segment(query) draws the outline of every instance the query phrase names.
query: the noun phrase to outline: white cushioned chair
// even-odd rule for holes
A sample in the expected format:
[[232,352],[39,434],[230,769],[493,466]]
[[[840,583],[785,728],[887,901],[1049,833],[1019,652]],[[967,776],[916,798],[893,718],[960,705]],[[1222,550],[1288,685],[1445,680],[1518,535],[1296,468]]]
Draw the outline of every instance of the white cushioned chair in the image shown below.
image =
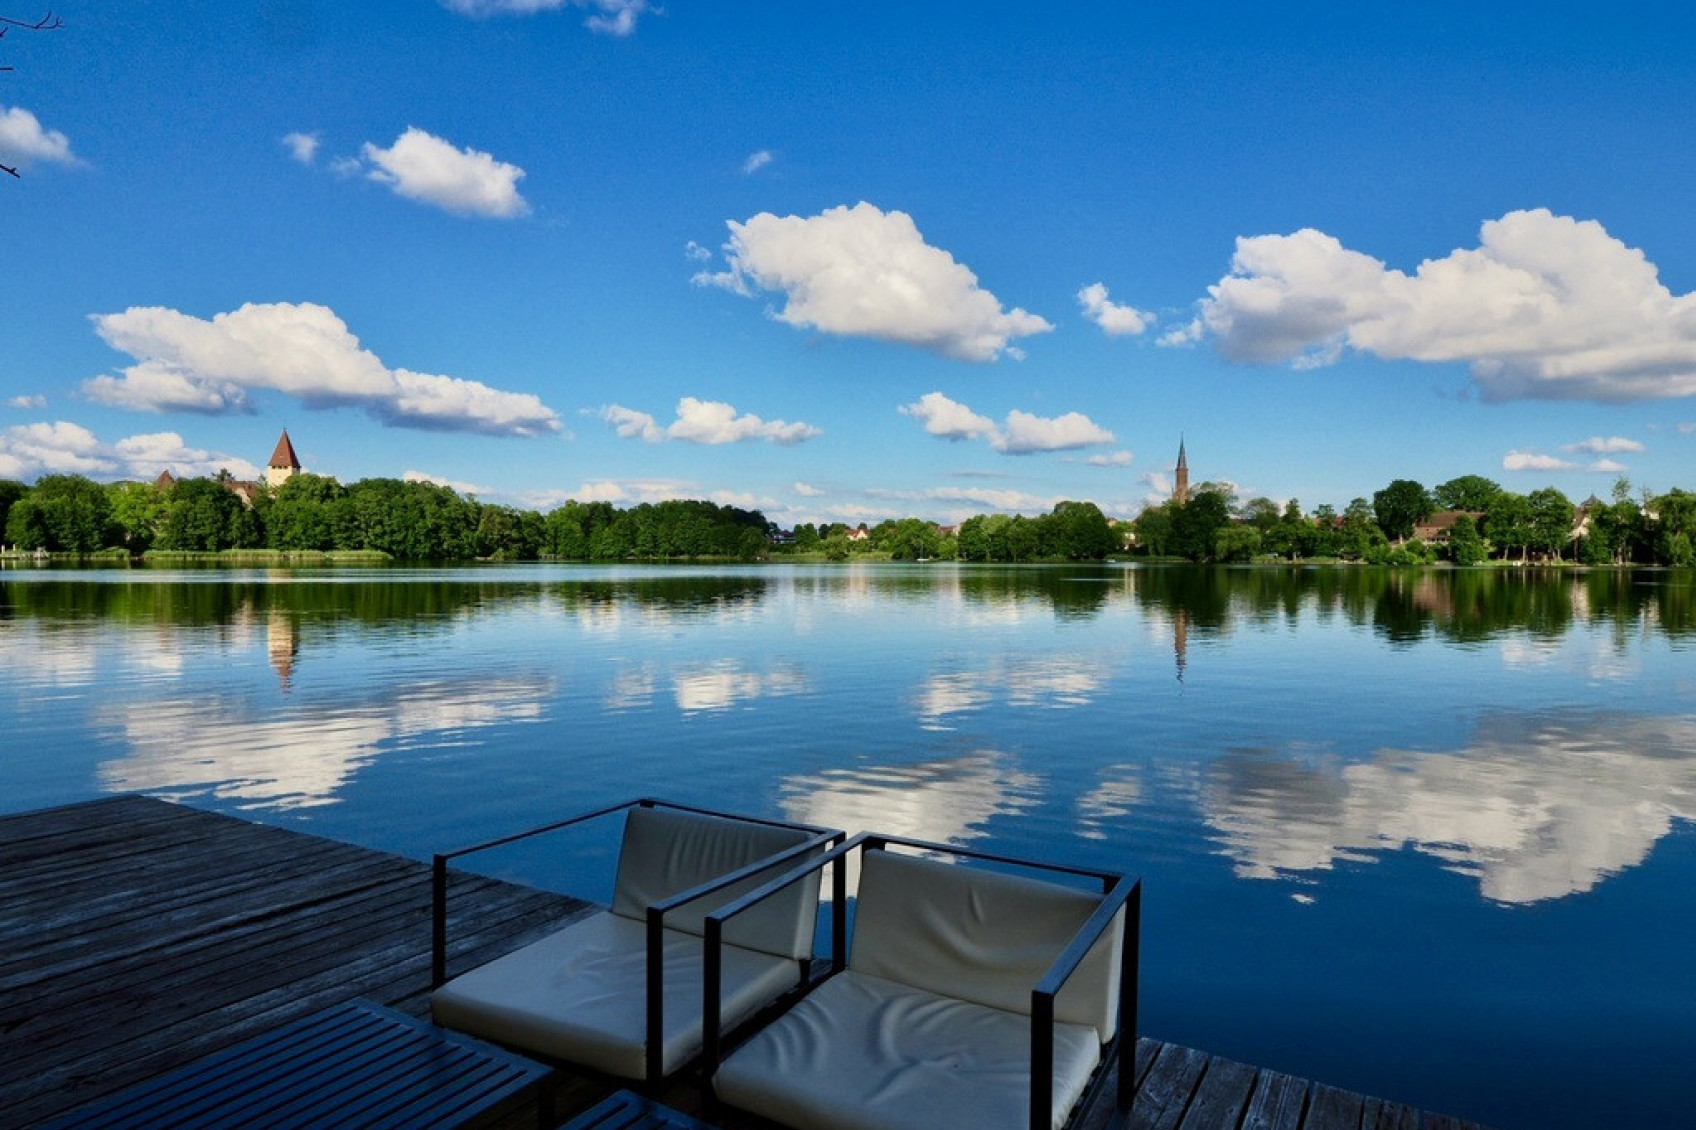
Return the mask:
[[[939,1126],[982,1130],[1054,1130],[1067,1124],[1088,1091],[1105,1084],[1104,1062],[1116,1062],[1119,1072],[1118,1105],[1128,1107],[1133,1075],[1140,884],[1120,875],[1060,868],[876,835],[860,837],[706,917],[710,984],[720,932],[732,929],[738,916],[827,862],[862,852],[857,907],[848,958],[833,954],[835,973],[717,1064],[720,1041],[709,1016],[707,1065],[718,1100],[797,1130],[933,1130]],[[1097,890],[886,850],[892,844],[1090,878]]]
[[[438,1024],[553,1059],[567,1061],[625,1078],[654,1082],[681,1069],[700,1053],[703,1041],[703,918],[708,911],[758,886],[844,837],[833,830],[729,816],[645,799],[573,818],[541,829],[436,857],[436,957],[431,1013]],[[445,976],[446,863],[460,856],[622,810],[626,814],[611,908],[589,915],[542,939],[448,981]],[[725,935],[717,1009],[732,1026],[803,983],[811,960],[818,899],[817,875],[764,904]]]

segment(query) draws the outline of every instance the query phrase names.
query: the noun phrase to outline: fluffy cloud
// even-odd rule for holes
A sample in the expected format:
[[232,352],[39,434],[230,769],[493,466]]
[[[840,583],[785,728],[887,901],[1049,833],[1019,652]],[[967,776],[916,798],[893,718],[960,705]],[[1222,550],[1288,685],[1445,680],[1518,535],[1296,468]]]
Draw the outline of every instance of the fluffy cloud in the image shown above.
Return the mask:
[[8,167],[25,167],[36,162],[42,162],[72,165],[80,163],[72,152],[68,138],[62,132],[44,129],[33,113],[20,107],[0,107],[0,163]]
[[792,488],[797,495],[808,498],[820,497],[826,494],[825,491],[810,484],[800,481],[793,483]]
[[400,196],[441,207],[452,214],[510,218],[526,215],[530,208],[517,191],[517,181],[526,175],[521,167],[499,161],[486,152],[456,148],[449,142],[411,126],[387,150],[366,142],[361,153],[368,164],[367,177],[391,187]]
[[1314,367],[1330,364],[1351,348],[1383,359],[1467,363],[1484,398],[1499,401],[1519,398],[1576,399],[1616,402],[1696,395],[1696,294],[1674,295],[1660,282],[1655,266],[1593,221],[1581,221],[1541,209],[1515,212],[1482,224],[1480,246],[1424,262],[1409,276],[1316,231],[1239,238],[1230,273],[1211,288],[1188,335],[1211,334],[1220,352],[1230,360]]
[[570,497],[580,502],[640,503],[645,502],[654,503],[681,498],[700,497],[694,484],[680,480],[601,480],[584,482]]
[[269,390],[291,395],[313,410],[353,404],[389,426],[527,437],[561,430],[557,416],[534,395],[500,391],[474,381],[389,368],[367,350],[330,309],[317,304],[251,304],[204,320],[166,308],[142,307],[93,317],[97,332],[110,346],[137,359],[118,376],[103,375],[84,382],[83,391],[90,399],[117,407],[156,412],[185,411],[216,415],[251,412],[250,390]]
[[967,361],[991,361],[1005,353],[1016,355],[1012,340],[1054,329],[1047,320],[1020,309],[1004,310],[996,297],[979,286],[975,275],[946,251],[927,244],[909,215],[897,211],[886,213],[864,201],[853,207],[839,206],[812,217],[760,213],[744,222],[728,222],[727,271],[695,275],[696,284],[720,286],[746,296],[756,290],[783,291],[787,303],[772,316],[790,325],[917,346]]
[[977,414],[963,404],[953,401],[939,391],[934,391],[923,396],[914,404],[900,406],[898,411],[921,421],[927,433],[955,442],[995,436],[997,431],[994,421]]
[[[1582,464],[1550,455],[1540,453],[1532,449],[1510,450],[1503,458],[1502,464],[1503,470],[1521,472],[1582,472],[1605,474],[1616,474],[1626,470],[1625,466],[1612,459],[1600,459],[1587,464]],[[1587,451],[1594,450],[1584,445],[1570,445],[1562,449],[1568,451]],[[1634,450],[1629,447],[1618,450]],[[1636,450],[1643,449],[1639,444]]]
[[[958,504],[962,507],[955,512],[959,518],[969,517],[986,507],[1000,512],[1033,514],[1048,513],[1062,499],[1058,496],[1043,496],[1015,490],[980,487],[939,487],[916,491],[906,490],[868,489],[865,493],[872,498],[902,502],[936,502]],[[872,516],[887,516],[873,512]]]
[[1134,454],[1126,449],[1109,454],[1100,454],[1089,456],[1085,461],[1087,465],[1101,467],[1128,467],[1134,462]]
[[998,453],[1017,455],[1048,451],[1070,450],[1115,442],[1113,434],[1079,413],[1071,412],[1051,419],[1016,410],[1011,411],[1001,426],[939,392],[926,393],[917,403],[899,406],[898,411],[921,421],[929,434],[952,441],[985,438]]
[[238,478],[255,479],[263,476],[258,466],[244,459],[186,446],[180,433],[168,432],[135,435],[107,445],[81,425],[60,421],[16,426],[0,432],[0,477],[27,478],[43,474],[79,474],[102,479],[155,479],[165,469],[180,477],[211,476],[224,469]]
[[759,150],[748,157],[743,165],[743,174],[751,175],[769,164],[775,159],[775,155],[769,150]]
[[1594,437],[1577,443],[1564,445],[1561,450],[1571,453],[1583,453],[1601,455],[1628,453],[1642,453],[1647,449],[1641,442],[1622,437]]
[[6,403],[8,407],[19,409],[38,409],[46,406],[47,401],[45,395],[35,394],[20,395],[9,398]]
[[1114,303],[1109,300],[1107,286],[1098,282],[1082,288],[1076,296],[1086,318],[1097,325],[1110,336],[1134,336],[1143,333],[1155,320],[1155,316],[1151,313],[1126,305]]
[[601,417],[614,426],[616,433],[622,438],[636,438],[655,443],[668,439],[698,444],[715,445],[761,440],[767,440],[782,445],[793,445],[823,434],[821,429],[801,422],[765,421],[753,414],[738,415],[734,407],[727,403],[702,400],[687,396],[680,399],[676,408],[677,420],[662,429],[652,415],[614,404],[600,410]]
[[292,132],[285,135],[281,140],[293,159],[300,163],[310,165],[314,163],[320,140],[316,134]]
[[628,36],[635,31],[638,18],[645,13],[653,10],[649,0],[441,0],[446,7],[461,14],[479,18],[503,15],[528,15],[540,12],[557,10],[568,6],[590,10],[590,14],[583,23],[593,31],[620,37]]

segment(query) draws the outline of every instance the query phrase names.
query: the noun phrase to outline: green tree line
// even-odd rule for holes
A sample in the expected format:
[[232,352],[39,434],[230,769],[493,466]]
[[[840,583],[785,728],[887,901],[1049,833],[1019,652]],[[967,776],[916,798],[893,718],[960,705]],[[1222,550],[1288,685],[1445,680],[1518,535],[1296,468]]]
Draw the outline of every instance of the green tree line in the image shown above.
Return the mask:
[[[1592,497],[1579,506],[1553,486],[1519,495],[1480,475],[1465,475],[1428,489],[1415,480],[1396,479],[1370,498],[1355,498],[1340,514],[1327,504],[1305,514],[1296,499],[1281,506],[1262,497],[1239,504],[1229,486],[1204,482],[1184,502],[1173,501],[1145,510],[1133,525],[1135,547],[1143,554],[1197,561],[1236,562],[1260,559],[1360,561],[1373,564],[1414,565],[1446,560],[1459,565],[1477,565],[1493,560],[1516,562],[1576,562],[1593,565],[1649,564],[1682,567],[1696,565],[1696,494],[1675,488],[1658,495],[1646,490],[1635,496],[1627,479],[1615,482],[1609,502]],[[1439,513],[1447,521],[1429,540],[1414,533]]]

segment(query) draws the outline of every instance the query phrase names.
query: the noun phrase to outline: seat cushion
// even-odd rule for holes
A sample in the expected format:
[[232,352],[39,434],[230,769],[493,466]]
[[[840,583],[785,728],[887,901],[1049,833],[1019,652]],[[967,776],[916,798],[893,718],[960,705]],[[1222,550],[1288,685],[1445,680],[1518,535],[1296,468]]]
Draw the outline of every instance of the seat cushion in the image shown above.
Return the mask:
[[[729,1057],[713,1079],[714,1090],[727,1103],[801,1130],[934,1130],[942,1126],[973,1130],[1022,1130],[1029,1125],[1030,1017],[943,996],[849,970],[835,976]],[[1056,1024],[1053,1126],[1059,1127],[1082,1094],[1100,1057],[1100,1044],[1091,1025]]]
[[[578,1063],[625,1078],[643,1079],[646,1072],[646,987],[645,928],[640,922],[602,911],[450,981],[432,995],[432,1014],[438,1024],[548,1057]],[[663,1070],[668,1074],[702,1049],[703,941],[695,935],[666,930],[664,941]],[[800,966],[789,959],[725,946],[722,1014],[728,1027],[799,982]]]
[[[647,907],[806,841],[814,835],[804,829],[664,807],[635,807],[628,810],[615,884],[612,912],[634,919],[643,919]],[[800,960],[811,956],[818,901],[818,876],[816,872],[732,920],[725,928],[726,942]],[[702,935],[705,915],[801,863],[796,858],[671,910],[666,917],[666,927]]]
[[[1028,877],[875,850],[864,852],[849,967],[855,971],[1010,1012],[1029,1013],[1031,992],[1102,902],[1103,895]],[[1104,1043],[1116,1033],[1124,916],[1122,910],[1089,951],[1056,997],[1056,1017],[1068,1023],[1091,1023]]]

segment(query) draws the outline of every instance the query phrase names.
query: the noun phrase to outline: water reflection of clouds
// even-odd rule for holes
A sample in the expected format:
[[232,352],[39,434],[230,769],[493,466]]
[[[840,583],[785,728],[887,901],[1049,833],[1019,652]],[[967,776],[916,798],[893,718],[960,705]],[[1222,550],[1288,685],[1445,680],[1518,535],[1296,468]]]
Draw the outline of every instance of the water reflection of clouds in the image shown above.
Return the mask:
[[1077,804],[1078,820],[1077,832],[1084,839],[1102,840],[1107,838],[1109,826],[1129,815],[1142,798],[1142,788],[1136,767],[1126,765],[1114,765],[1104,769],[1102,778],[1094,788],[1080,797]]
[[[996,817],[1015,816],[1036,802],[1041,783],[1038,777],[1018,770],[1007,755],[992,751],[979,752],[911,765],[880,765],[825,770],[784,780],[779,788],[780,803],[788,819],[854,831],[871,831],[963,846],[988,834],[988,823]],[[853,889],[855,876],[851,868],[848,885]]]
[[144,791],[178,798],[206,794],[253,808],[296,809],[334,803],[356,773],[386,750],[461,741],[460,732],[507,723],[540,721],[555,688],[552,678],[519,677],[465,682],[420,684],[391,691],[378,701],[300,706],[287,717],[247,718],[239,715],[245,703],[178,699],[112,707],[99,720],[120,730],[131,753],[100,766],[101,784],[110,791]]
[[1086,705],[1103,689],[1111,673],[1110,665],[1102,660],[1070,655],[1050,655],[1008,660],[999,658],[987,668],[934,675],[919,685],[915,698],[918,713],[926,729],[946,729],[951,716],[984,709],[1000,698],[1010,707],[1060,709]]
[[1370,853],[1407,847],[1440,860],[1452,871],[1476,877],[1484,898],[1521,905],[1587,891],[1612,874],[1641,863],[1677,820],[1696,820],[1696,717],[1553,713],[1492,715],[1483,720],[1469,748],[1444,754],[1385,749],[1367,763],[1340,765],[1286,759],[1272,753],[1235,753],[1215,763],[1204,783],[1201,802],[1206,821],[1223,836],[1224,850],[1243,877],[1271,878],[1328,869],[1340,860],[1373,858]]
[[47,632],[31,624],[11,624],[0,635],[0,665],[7,677],[26,687],[49,687],[67,689],[88,686],[95,682],[97,671],[97,653],[93,630],[71,629]]
[[[722,711],[756,699],[805,693],[809,685],[807,677],[798,667],[786,666],[769,671],[759,671],[735,660],[725,659],[680,666],[669,677],[670,691],[679,710],[685,713]],[[622,711],[650,706],[662,686],[662,676],[651,667],[636,667],[617,671],[610,682],[604,701],[608,710]]]

